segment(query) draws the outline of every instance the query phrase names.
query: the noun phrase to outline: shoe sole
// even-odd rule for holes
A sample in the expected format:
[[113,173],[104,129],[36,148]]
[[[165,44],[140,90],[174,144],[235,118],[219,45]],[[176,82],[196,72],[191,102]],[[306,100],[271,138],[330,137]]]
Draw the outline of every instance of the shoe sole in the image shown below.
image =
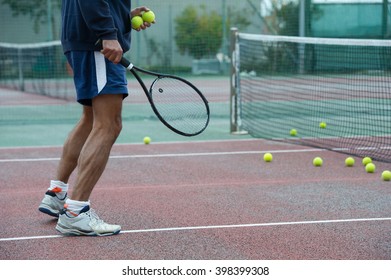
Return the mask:
[[66,236],[107,236],[116,235],[120,233],[120,230],[116,231],[117,232],[103,233],[104,234],[97,233],[93,231],[89,232],[84,231],[80,231],[76,229],[71,229],[62,227],[61,225],[57,224],[56,229],[58,231],[62,234]]
[[48,215],[54,217],[58,218],[59,217],[59,213],[56,213],[52,211],[49,209],[43,207],[39,207],[38,209],[39,211]]

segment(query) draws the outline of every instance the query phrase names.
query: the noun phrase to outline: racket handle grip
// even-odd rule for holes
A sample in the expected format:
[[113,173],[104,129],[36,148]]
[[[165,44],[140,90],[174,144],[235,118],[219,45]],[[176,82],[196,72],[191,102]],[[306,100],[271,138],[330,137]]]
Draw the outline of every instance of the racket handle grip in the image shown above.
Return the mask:
[[122,57],[120,63],[120,64],[126,68],[128,68],[131,64],[131,62],[124,57]]
[[[126,68],[127,68],[131,65],[130,60],[129,62],[126,58],[122,57],[120,63],[122,65]],[[102,50],[103,46],[102,44],[102,40],[100,39],[99,38],[95,44],[98,48],[100,50]]]

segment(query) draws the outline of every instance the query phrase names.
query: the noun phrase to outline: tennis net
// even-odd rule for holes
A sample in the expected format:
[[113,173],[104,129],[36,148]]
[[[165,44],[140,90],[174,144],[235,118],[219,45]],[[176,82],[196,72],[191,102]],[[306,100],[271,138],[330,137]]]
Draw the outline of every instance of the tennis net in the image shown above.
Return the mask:
[[63,53],[60,41],[54,41],[50,42],[25,44],[20,44],[0,43],[0,87],[48,96],[65,99],[74,99],[74,91],[73,82],[70,74],[70,70],[67,66],[66,59]]
[[[233,54],[231,100],[231,132],[248,131],[253,137],[283,141],[334,150],[358,156],[369,156],[376,160],[391,162],[391,40],[336,39],[257,35],[240,33],[232,30],[231,49]],[[292,129],[297,130],[297,135],[290,135]]]

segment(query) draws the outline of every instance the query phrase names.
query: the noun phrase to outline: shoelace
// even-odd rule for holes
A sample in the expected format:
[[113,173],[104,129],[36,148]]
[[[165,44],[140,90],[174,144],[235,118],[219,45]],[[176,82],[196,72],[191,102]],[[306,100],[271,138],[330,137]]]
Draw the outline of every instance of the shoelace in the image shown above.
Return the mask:
[[92,220],[101,221],[101,220],[98,215],[95,211],[94,209],[90,209],[89,214],[88,214]]
[[91,222],[95,224],[101,224],[106,223],[101,219],[100,219],[98,215],[95,211],[96,210],[90,209],[89,211],[89,215],[91,219]]

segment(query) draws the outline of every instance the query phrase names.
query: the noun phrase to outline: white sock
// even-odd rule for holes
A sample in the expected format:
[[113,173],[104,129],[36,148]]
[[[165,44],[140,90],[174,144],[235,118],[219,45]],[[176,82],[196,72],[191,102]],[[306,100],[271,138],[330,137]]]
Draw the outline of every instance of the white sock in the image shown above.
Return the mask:
[[68,211],[73,215],[77,216],[80,212],[85,206],[90,206],[90,201],[81,201],[73,200],[68,198],[66,201],[64,206],[66,209]]
[[54,191],[59,199],[64,199],[68,191],[69,185],[64,183],[64,182],[56,180],[51,180],[50,185],[51,186],[47,189],[50,191]]

